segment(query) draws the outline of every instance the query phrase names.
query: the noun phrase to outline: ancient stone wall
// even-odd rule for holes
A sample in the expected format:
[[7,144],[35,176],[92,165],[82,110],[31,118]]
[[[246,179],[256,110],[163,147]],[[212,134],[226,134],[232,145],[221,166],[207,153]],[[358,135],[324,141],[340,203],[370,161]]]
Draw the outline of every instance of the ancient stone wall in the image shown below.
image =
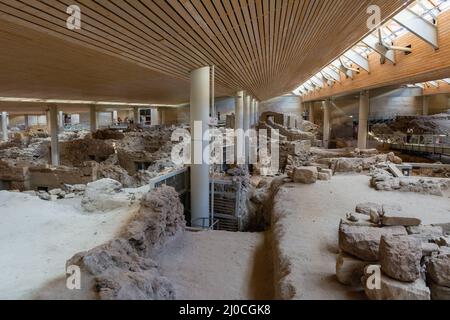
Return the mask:
[[80,252],[67,261],[67,266],[75,265],[80,267],[83,275],[82,290],[78,293],[80,298],[119,300],[129,299],[136,300],[164,300],[176,298],[175,290],[170,280],[162,276],[158,269],[158,263],[155,259],[157,252],[184,230],[185,224],[183,207],[175,190],[170,187],[164,186],[148,193],[142,198],[140,208],[133,219],[129,223],[120,237],[86,252]]

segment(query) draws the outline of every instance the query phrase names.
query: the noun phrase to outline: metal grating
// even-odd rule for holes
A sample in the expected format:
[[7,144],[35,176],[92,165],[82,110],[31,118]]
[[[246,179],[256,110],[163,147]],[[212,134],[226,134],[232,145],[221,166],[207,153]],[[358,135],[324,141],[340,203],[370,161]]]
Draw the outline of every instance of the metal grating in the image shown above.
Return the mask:
[[219,222],[215,225],[217,230],[232,231],[236,232],[241,230],[241,218],[239,214],[239,207],[241,187],[241,183],[237,181],[227,180],[214,180],[214,215],[213,219]]

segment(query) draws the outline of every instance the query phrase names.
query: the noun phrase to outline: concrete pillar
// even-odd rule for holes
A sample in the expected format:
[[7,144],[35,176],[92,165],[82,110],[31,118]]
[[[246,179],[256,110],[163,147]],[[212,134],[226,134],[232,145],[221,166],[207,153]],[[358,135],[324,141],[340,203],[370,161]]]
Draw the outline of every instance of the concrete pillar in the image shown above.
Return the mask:
[[112,119],[114,124],[117,124],[118,122],[118,113],[115,109],[112,113]]
[[425,116],[429,115],[429,108],[430,96],[423,96],[423,103],[422,114]]
[[291,114],[290,116],[289,114],[289,119],[288,124],[289,122],[289,128],[294,129],[295,127],[295,125],[296,115]]
[[134,122],[136,124],[140,124],[140,111],[139,107],[135,107],[133,108]]
[[29,127],[29,119],[28,115],[24,115],[24,121],[25,129],[27,130]]
[[97,131],[97,114],[96,107],[97,106],[93,105],[91,106],[90,107],[90,112],[89,110],[90,120],[90,131],[93,132]]
[[191,132],[191,171],[190,175],[191,183],[191,225],[194,227],[209,227],[209,164],[203,160],[203,154],[209,154],[209,138],[204,134],[209,128],[210,85],[210,67],[204,67],[191,72],[190,110]]
[[65,129],[64,128],[64,116],[63,111],[59,111],[58,114],[58,125],[61,130]]
[[154,108],[152,109],[151,110],[151,125],[154,126],[158,125],[160,124],[159,119],[159,113],[158,109]]
[[3,112],[1,113],[2,129],[2,140],[5,142],[9,141],[8,140],[8,122],[7,118],[8,116],[7,112]]
[[302,119],[303,119],[304,109],[304,105],[303,101],[301,97],[298,97],[299,101],[299,118]]
[[259,123],[260,118],[259,111],[259,101],[256,101],[256,105],[255,120],[255,124],[258,125]]
[[256,123],[256,99],[252,99],[251,112],[251,123],[252,121],[251,126],[253,127]]
[[366,149],[367,147],[368,124],[369,113],[370,105],[370,99],[368,91],[364,91],[360,93],[359,112],[358,136],[357,145],[359,149]]
[[328,149],[329,145],[330,135],[330,103],[327,99],[327,101],[323,101],[323,144],[324,148]]
[[49,118],[50,122],[51,150],[51,162],[53,166],[59,166],[59,147],[58,134],[59,130],[58,119],[58,109],[56,105],[51,105],[50,107]]
[[[251,96],[250,96],[246,94],[244,98],[244,102],[243,123],[243,129],[245,133],[249,132],[250,126],[251,100]],[[244,146],[245,158],[245,163],[248,164],[249,162],[249,139],[247,134],[246,133],[245,136]]]
[[[244,124],[244,91],[240,91],[236,93],[235,102],[235,122],[234,129],[235,127],[235,133],[239,132],[236,130],[243,130]],[[242,135],[237,135],[235,143],[235,153],[237,164],[241,164],[245,162],[245,157],[243,157],[245,150],[245,143]]]
[[314,102],[309,102],[309,121],[313,123],[314,123]]
[[166,109],[162,109],[161,111],[160,109],[160,123],[161,125],[165,125],[166,123]]

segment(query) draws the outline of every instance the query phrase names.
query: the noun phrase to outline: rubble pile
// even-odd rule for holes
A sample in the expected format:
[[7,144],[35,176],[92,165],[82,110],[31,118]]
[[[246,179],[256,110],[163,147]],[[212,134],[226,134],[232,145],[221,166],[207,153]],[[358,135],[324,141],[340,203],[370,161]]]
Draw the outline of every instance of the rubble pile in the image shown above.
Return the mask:
[[30,131],[23,133],[16,133],[10,142],[1,146],[0,153],[0,184],[4,189],[25,191],[30,190],[35,190],[63,188],[65,184],[86,184],[102,178],[109,178],[119,181],[126,187],[138,187],[148,183],[153,178],[179,168],[171,160],[171,152],[174,144],[171,140],[171,135],[175,127],[167,128],[159,128],[125,133],[113,130],[100,130],[93,134],[86,131],[63,132],[59,136],[60,166],[55,167],[50,165],[50,139],[47,134],[42,137]]
[[156,258],[158,251],[179,234],[183,232],[185,227],[184,211],[176,190],[170,187],[164,186],[148,193],[142,198],[140,208],[134,217],[126,227],[121,236],[105,244],[85,252],[78,253],[66,262],[66,266],[79,266],[83,276],[81,290],[76,290],[78,295],[84,299],[127,300],[162,300],[175,299],[175,290],[169,279],[161,276]]
[[314,125],[314,124],[304,120],[299,124],[299,128],[289,128],[277,123],[269,118],[266,122],[261,122],[259,127],[271,130],[279,130],[279,135],[285,137],[289,141],[309,140],[312,144],[317,145],[316,135],[317,135],[318,126]]
[[247,226],[247,230],[252,231],[265,231],[269,229],[271,225],[272,209],[274,205],[274,199],[280,188],[286,181],[286,176],[281,176],[279,177],[261,179],[255,186],[250,195],[249,210],[249,217]]
[[312,150],[313,155],[312,156],[315,162],[326,166],[336,173],[359,173],[368,170],[373,166],[381,163],[392,162],[390,163],[400,164],[402,163],[402,159],[398,157],[393,153],[383,154],[379,154],[375,149],[363,150],[355,149],[352,151],[345,149],[343,150],[336,150],[333,157],[328,157],[327,153],[322,150]]
[[448,120],[450,118],[448,114],[436,114],[438,115],[424,116],[399,116],[392,122],[387,124],[385,123],[377,124],[373,125],[371,130],[375,135],[388,134],[406,134],[409,132],[415,134],[431,134],[436,135],[445,134],[449,134],[450,125]]
[[443,196],[443,191],[450,189],[450,179],[407,177],[395,177],[388,171],[382,168],[374,167],[371,173],[371,186],[377,190],[382,191],[392,191],[394,190],[406,192],[412,192],[439,196]]
[[342,284],[363,290],[369,299],[378,300],[411,300],[450,299],[450,229],[450,224],[438,225],[422,225],[421,220],[410,216],[397,205],[388,204],[382,205],[368,202],[357,205],[355,213],[347,214],[346,218],[341,220],[339,228],[339,244],[340,252],[337,258],[336,267],[337,280]]
[[81,205],[84,210],[88,212],[102,211],[106,212],[122,207],[126,207],[130,205],[131,198],[129,194],[122,192],[123,187],[120,182],[110,179],[101,179],[94,182],[87,184],[81,201]]
[[421,168],[417,169],[413,169],[412,172],[413,175],[429,177],[431,177],[450,178],[450,168]]

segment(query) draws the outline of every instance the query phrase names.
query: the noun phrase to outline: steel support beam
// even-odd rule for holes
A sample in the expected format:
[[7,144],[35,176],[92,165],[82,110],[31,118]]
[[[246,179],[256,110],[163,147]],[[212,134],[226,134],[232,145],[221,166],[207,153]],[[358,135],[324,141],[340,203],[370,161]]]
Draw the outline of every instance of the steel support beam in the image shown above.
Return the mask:
[[370,48],[375,51],[382,56],[382,58],[389,60],[390,62],[394,64],[396,63],[395,58],[395,54],[394,50],[390,50],[386,48],[383,44],[380,43],[378,38],[375,35],[371,34],[362,40],[363,43]]
[[350,50],[343,54],[348,59],[353,63],[357,65],[363,69],[368,72],[370,72],[369,62],[367,57],[365,57],[353,50]]
[[435,49],[439,49],[438,38],[438,34],[436,25],[428,21],[411,10],[406,8],[393,18],[393,20],[412,33],[421,39],[429,44]]

